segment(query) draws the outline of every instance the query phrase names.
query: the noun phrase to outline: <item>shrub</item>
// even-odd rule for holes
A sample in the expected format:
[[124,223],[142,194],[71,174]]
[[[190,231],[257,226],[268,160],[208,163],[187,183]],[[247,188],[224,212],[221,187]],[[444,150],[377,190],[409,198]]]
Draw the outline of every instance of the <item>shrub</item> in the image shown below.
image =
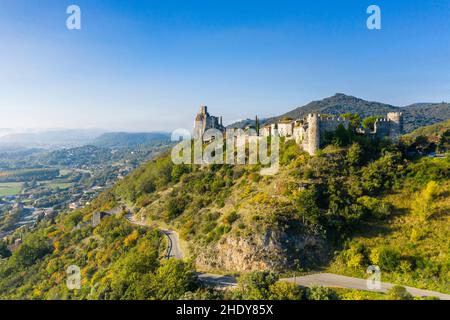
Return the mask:
[[181,214],[182,214],[185,209],[186,203],[185,199],[181,197],[176,197],[178,198],[170,198],[168,202],[166,207],[167,213],[167,217],[169,220],[173,220]]
[[387,247],[385,247],[380,250],[378,258],[379,260],[379,266],[383,272],[383,270],[389,271],[391,272],[396,270],[400,263],[400,259],[401,257],[400,255],[395,249]]
[[384,218],[390,214],[391,208],[388,203],[385,202],[369,196],[363,196],[357,199],[357,203],[363,206],[366,215],[372,216],[376,218],[380,219]]
[[303,296],[303,292],[298,285],[284,281],[280,281],[275,283],[269,287],[269,295],[268,300],[300,300]]
[[339,300],[339,295],[333,289],[325,287],[319,286],[314,286],[309,289],[308,294],[308,300]]
[[408,292],[407,291],[405,287],[399,286],[395,285],[397,286],[394,286],[387,292],[389,299],[396,300],[411,300],[413,299],[412,295]]
[[238,284],[238,288],[235,293],[236,298],[240,299],[249,300],[264,300],[268,299],[271,294],[270,288],[278,281],[278,275],[270,271],[256,271],[254,272],[250,272],[243,275],[239,278]]
[[45,238],[41,236],[35,235],[26,240],[13,254],[12,257],[13,261],[20,267],[27,267],[33,265],[37,261],[41,259],[48,254],[52,253],[53,247],[51,243]]
[[173,300],[178,299],[184,295],[187,291],[195,291],[198,287],[197,279],[194,267],[191,263],[186,263],[180,260],[170,259],[165,262],[156,270],[156,274],[152,279],[151,287],[153,290],[155,299],[166,300]]
[[344,251],[344,256],[347,266],[351,268],[360,268],[366,262],[365,251],[366,251],[365,247],[361,244],[357,244],[352,246],[348,249]]
[[82,213],[79,211],[75,211],[71,213],[64,219],[64,224],[67,229],[70,230],[77,226],[82,220],[83,218]]
[[239,214],[235,211],[233,211],[230,213],[223,219],[224,223],[231,225],[237,220],[239,219]]

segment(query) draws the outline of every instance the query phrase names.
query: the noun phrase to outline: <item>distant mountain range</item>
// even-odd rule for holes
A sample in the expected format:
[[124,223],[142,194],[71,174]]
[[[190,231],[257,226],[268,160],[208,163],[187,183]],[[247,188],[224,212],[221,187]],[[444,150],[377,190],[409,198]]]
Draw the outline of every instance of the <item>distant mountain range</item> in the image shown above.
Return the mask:
[[156,142],[168,142],[170,139],[170,135],[167,133],[158,132],[138,133],[113,132],[111,133],[105,133],[93,140],[90,144],[97,146],[106,147],[132,147],[146,144]]
[[65,147],[74,147],[83,145],[94,139],[103,133],[105,130],[93,129],[73,129],[51,130],[46,130],[31,132],[19,132],[9,129],[9,132],[5,130],[6,135],[0,136],[0,146],[5,147],[9,147],[13,146],[24,147],[54,148]]
[[[374,102],[368,101],[340,93],[322,100],[313,101],[304,106],[296,108],[284,114],[263,120],[260,120],[262,124],[275,122],[280,119],[288,117],[294,119],[302,118],[308,114],[314,112],[318,113],[338,115],[349,112],[353,113],[357,113],[363,118],[370,116],[384,116],[389,112],[393,112],[398,111],[403,112],[404,118],[404,128],[405,132],[410,132],[417,128],[450,119],[450,104],[445,102],[439,103],[418,103],[403,107],[395,106],[378,102]],[[251,119],[232,124],[228,127],[244,127],[245,125],[254,124],[254,120],[249,120]]]
[[22,132],[18,133],[10,129],[0,130],[4,135],[0,137],[0,146],[2,149],[21,148],[34,148],[53,149],[79,147],[85,145],[93,145],[101,147],[132,147],[153,142],[165,142],[169,141],[170,137],[169,133],[155,132],[141,133],[111,132],[105,133],[104,130],[91,129],[48,130],[37,132]]

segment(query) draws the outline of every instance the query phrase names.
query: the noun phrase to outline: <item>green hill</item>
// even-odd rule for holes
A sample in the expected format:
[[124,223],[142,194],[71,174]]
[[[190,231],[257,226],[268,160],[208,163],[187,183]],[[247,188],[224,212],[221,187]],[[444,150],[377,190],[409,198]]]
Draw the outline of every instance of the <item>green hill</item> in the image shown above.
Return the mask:
[[404,139],[409,140],[413,140],[420,136],[424,136],[428,138],[429,140],[437,142],[441,136],[445,133],[450,130],[450,119],[445,121],[437,123],[432,125],[421,127],[406,135],[404,135]]
[[[333,96],[320,100],[311,102],[303,106],[294,109],[281,115],[266,119],[261,123],[272,123],[286,117],[294,119],[302,118],[311,113],[317,113],[339,115],[346,113],[357,113],[363,118],[371,116],[384,116],[389,112],[403,112],[404,120],[404,128],[405,132],[410,132],[420,127],[450,119],[450,103],[419,103],[403,107],[395,106],[378,102],[367,101],[362,99],[340,93]],[[239,127],[239,124],[233,124],[229,127]],[[247,120],[244,124],[249,125]]]
[[[351,135],[350,141],[344,143],[330,137],[333,142],[314,157],[302,152],[294,142],[282,143],[280,153],[280,172],[273,176],[260,176],[260,165],[212,165],[173,165],[169,154],[162,155],[137,169],[83,210],[62,214],[55,221],[43,220],[35,231],[25,234],[24,241],[0,267],[0,298],[144,299],[176,299],[195,291],[190,297],[214,298],[216,294],[199,288],[193,274],[194,270],[241,273],[272,270],[280,273],[311,272],[328,269],[337,273],[363,275],[368,265],[377,263],[383,272],[383,280],[392,279],[397,283],[448,292],[449,267],[450,211],[450,158],[425,158],[411,159],[397,147],[388,143]],[[173,260],[165,262],[160,259],[166,244],[154,230],[161,227],[169,228],[179,232],[187,258],[185,262]],[[95,228],[89,223],[94,212],[111,210],[124,205],[131,207],[136,219],[147,222],[152,228],[134,227],[119,214],[105,219]],[[81,270],[83,290],[69,293],[65,285],[67,265],[78,265]],[[280,296],[280,287],[272,287],[275,276],[257,272],[258,281],[268,281],[272,284],[265,294],[256,297]],[[283,291],[291,297],[300,297],[292,286]],[[237,289],[230,297],[250,297]],[[243,276],[242,281],[254,282],[251,277]]]

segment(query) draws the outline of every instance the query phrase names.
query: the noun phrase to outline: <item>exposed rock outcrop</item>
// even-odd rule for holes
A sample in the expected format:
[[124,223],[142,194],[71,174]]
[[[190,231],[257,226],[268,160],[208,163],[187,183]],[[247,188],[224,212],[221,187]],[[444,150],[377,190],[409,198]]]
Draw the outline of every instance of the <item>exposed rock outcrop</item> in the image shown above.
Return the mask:
[[326,256],[324,241],[318,237],[295,235],[289,235],[283,232],[276,232],[269,230],[263,235],[254,235],[244,238],[230,235],[223,238],[216,244],[210,246],[205,250],[198,251],[196,262],[199,268],[204,269],[220,269],[230,271],[240,271],[274,270],[280,271],[289,269],[314,262],[319,262],[324,260]]

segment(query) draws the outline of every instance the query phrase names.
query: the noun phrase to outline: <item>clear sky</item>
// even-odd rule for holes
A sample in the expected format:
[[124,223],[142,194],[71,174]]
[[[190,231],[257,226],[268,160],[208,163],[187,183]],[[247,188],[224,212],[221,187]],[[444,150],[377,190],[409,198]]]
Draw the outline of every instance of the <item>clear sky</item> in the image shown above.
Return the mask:
[[[156,1],[126,0],[0,0],[0,128],[100,128],[136,131],[169,130],[180,127],[192,128],[194,113],[205,103],[214,115],[223,115],[226,123],[258,114],[262,117],[277,115],[309,102],[341,92],[367,99],[399,105],[405,105],[416,102],[450,101],[450,1],[396,0],[287,1],[243,0],[162,0]],[[367,6],[378,4],[382,11],[382,30],[374,31],[366,28]],[[71,4],[80,5],[82,29],[69,31],[66,27],[66,7]]]

